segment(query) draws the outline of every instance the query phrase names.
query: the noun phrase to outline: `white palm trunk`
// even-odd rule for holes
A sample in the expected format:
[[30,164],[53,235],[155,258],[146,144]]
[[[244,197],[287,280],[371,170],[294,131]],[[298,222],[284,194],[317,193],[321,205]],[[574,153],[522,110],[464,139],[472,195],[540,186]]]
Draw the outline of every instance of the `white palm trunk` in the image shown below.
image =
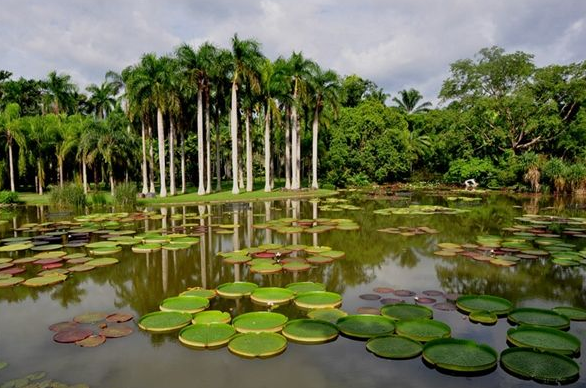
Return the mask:
[[112,169],[110,169],[109,178],[111,190],[111,195],[114,196],[114,192],[115,184],[114,180],[113,173]]
[[289,120],[288,114],[288,110],[286,110],[285,117],[285,127],[284,125],[285,134],[285,187],[287,190],[291,189],[291,136]]
[[230,127],[231,131],[232,153],[232,173],[233,183],[232,194],[239,194],[238,179],[238,147],[237,140],[238,142],[237,130],[238,126],[237,119],[237,86],[234,81],[232,85],[231,98]]
[[[210,122],[210,118],[209,99],[210,98],[206,97],[205,114],[206,119],[205,122],[205,136],[206,142],[205,146],[206,150],[206,191],[205,189],[206,194],[211,193],[211,145]],[[206,96],[209,94],[207,92]]]
[[197,134],[198,156],[198,195],[205,195],[204,178],[204,163],[203,124],[203,110],[202,91],[200,86],[197,95]]
[[181,145],[181,193],[184,194],[186,190],[186,173],[185,169],[186,165],[185,156],[185,140],[184,133],[182,130],[180,134],[181,140],[180,139]]
[[86,162],[85,157],[82,157],[82,174],[83,184],[84,194],[87,194],[88,192],[87,177],[87,166]]
[[217,191],[221,191],[221,176],[220,153],[220,133],[219,120],[217,115],[216,117],[215,132],[216,154],[216,189]]
[[[63,187],[63,159],[60,157],[58,157],[58,161],[59,177],[59,184],[62,189]],[[11,168],[11,179],[12,177],[12,166],[10,166]],[[12,182],[11,183],[12,185]]]
[[291,144],[291,189],[295,190],[299,189],[298,162],[299,164],[297,150],[298,152],[298,126],[297,109],[294,104],[292,108],[291,118],[292,118]]
[[142,151],[142,161],[141,165],[142,175],[142,194],[146,195],[148,192],[148,185],[147,162],[146,139],[146,132],[144,123],[143,121],[141,128]]
[[158,142],[159,163],[160,189],[160,197],[167,197],[166,178],[165,153],[165,142],[164,138],[163,117],[161,110],[157,108],[157,120]]
[[317,164],[318,142],[319,118],[318,108],[316,108],[313,121],[312,130],[312,180],[311,189],[318,189],[317,172]]
[[265,114],[265,120],[264,143],[264,148],[265,158],[264,162],[265,166],[265,185],[264,192],[271,192],[270,162],[271,158],[270,141],[270,109],[267,107]]
[[173,124],[172,119],[170,123],[169,140],[169,164],[170,186],[170,195],[173,196],[176,194],[175,173],[175,162],[174,158],[175,144],[175,127]]
[[13,158],[12,143],[10,140],[8,149],[9,155],[9,159],[10,179],[10,183],[11,191],[15,193],[15,186],[14,173]]
[[149,142],[149,153],[150,175],[150,185],[149,192],[154,194],[155,192],[155,177],[154,179],[155,172],[154,153],[152,132],[152,128],[149,124],[148,130]]
[[245,114],[246,148],[246,191],[250,193],[253,189],[253,182],[252,159],[252,152],[251,129],[251,115],[250,110],[247,109]]

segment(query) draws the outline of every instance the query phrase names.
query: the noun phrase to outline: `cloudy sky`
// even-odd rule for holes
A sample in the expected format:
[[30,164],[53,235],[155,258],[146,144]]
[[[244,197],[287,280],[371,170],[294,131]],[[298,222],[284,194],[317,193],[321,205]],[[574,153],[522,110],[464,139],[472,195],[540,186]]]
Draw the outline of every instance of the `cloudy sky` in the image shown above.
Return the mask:
[[71,74],[75,82],[84,87],[90,83],[101,83],[107,70],[121,71],[124,67],[137,62],[142,54],[148,52],[169,53],[183,41],[196,46],[207,40],[223,47],[229,47],[230,37],[237,32],[241,38],[255,38],[262,44],[263,52],[272,59],[280,55],[287,56],[293,51],[301,51],[324,67],[333,68],[342,75],[355,74],[372,80],[394,96],[399,90],[413,87],[421,91],[428,100],[435,100],[444,79],[448,76],[450,63],[463,58],[471,58],[483,47],[498,45],[509,51],[521,50],[535,55],[535,63],[540,66],[586,60],[586,1],[582,0],[206,0],[1,0],[0,27],[0,69],[10,70],[15,77],[44,78],[51,69]]

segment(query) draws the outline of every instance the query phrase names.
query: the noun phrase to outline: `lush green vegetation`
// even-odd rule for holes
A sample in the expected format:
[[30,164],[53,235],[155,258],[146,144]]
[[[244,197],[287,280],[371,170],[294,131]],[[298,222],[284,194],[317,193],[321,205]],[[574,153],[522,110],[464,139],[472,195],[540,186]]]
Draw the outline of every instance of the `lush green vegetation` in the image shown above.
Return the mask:
[[[82,94],[69,75],[50,72],[45,80],[13,79],[11,73],[0,70],[0,134],[5,141],[0,153],[0,188],[41,193],[49,186],[64,187],[66,181],[76,182],[86,194],[92,180],[96,189],[107,188],[115,195],[116,182],[136,182],[142,194],[154,194],[157,186],[160,198],[186,192],[190,184],[197,186],[197,196],[221,191],[222,181],[232,180],[232,194],[254,191],[254,177],[264,176],[264,192],[272,191],[275,179],[284,178],[286,189],[299,190],[305,180],[315,190],[321,184],[340,187],[399,181],[431,181],[458,184],[471,177],[487,187],[509,187],[525,191],[582,192],[586,189],[586,108],[586,62],[536,67],[532,55],[522,52],[508,53],[497,47],[483,49],[473,58],[454,62],[439,94],[441,106],[434,108],[416,89],[401,90],[392,98],[374,83],[355,75],[342,77],[297,53],[271,61],[263,55],[259,42],[233,37],[229,51],[206,43],[196,49],[184,44],[165,57],[146,53],[138,63],[123,70],[120,75],[109,71],[101,85],[91,85]],[[106,202],[98,195],[96,202]]]

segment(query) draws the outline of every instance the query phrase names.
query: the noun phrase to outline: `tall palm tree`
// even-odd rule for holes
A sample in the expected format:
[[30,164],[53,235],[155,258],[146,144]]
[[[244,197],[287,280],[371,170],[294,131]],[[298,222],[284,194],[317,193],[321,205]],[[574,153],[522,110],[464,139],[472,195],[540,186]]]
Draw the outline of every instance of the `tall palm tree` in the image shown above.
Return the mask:
[[22,120],[19,119],[20,113],[20,106],[14,102],[6,106],[2,112],[0,112],[0,133],[6,140],[6,145],[8,149],[9,164],[10,186],[12,192],[15,192],[14,162],[13,159],[13,141],[17,144],[21,150],[20,153],[23,153],[23,149],[26,145],[26,139],[22,127]]
[[106,74],[106,79],[100,86],[92,84],[85,88],[90,94],[88,101],[91,110],[97,118],[104,119],[114,108],[116,104],[116,97],[123,85],[120,76],[111,71]]
[[233,68],[231,94],[230,126],[231,130],[232,152],[232,165],[233,183],[232,194],[239,194],[238,177],[238,88],[245,81],[252,90],[258,91],[259,87],[259,79],[258,70],[262,62],[263,55],[260,50],[260,44],[254,40],[240,40],[236,33],[232,39],[232,54]]
[[57,74],[56,71],[51,71],[43,82],[44,96],[44,114],[49,110],[56,114],[63,112],[68,112],[72,111],[76,102],[77,94],[77,87],[71,80],[71,76],[67,74]]
[[314,114],[312,128],[312,189],[318,189],[317,173],[318,141],[319,123],[324,106],[330,105],[336,113],[340,98],[341,88],[338,75],[334,71],[330,70],[324,71],[316,65],[314,68],[314,72],[310,83],[312,96],[312,100],[314,107]]
[[413,89],[399,91],[400,98],[394,97],[392,100],[396,103],[398,108],[404,112],[408,114],[415,113],[421,113],[429,111],[433,105],[429,102],[424,102],[419,104],[423,97],[420,92],[412,88]]
[[45,163],[48,155],[52,155],[55,142],[55,130],[58,117],[52,113],[44,116],[28,116],[25,121],[26,139],[27,147],[26,149],[28,162],[36,167],[36,185],[38,189],[38,193],[42,195],[44,191],[45,181]]
[[59,183],[60,187],[63,187],[64,175],[64,162],[66,158],[78,145],[81,133],[84,126],[84,119],[82,115],[76,114],[77,115],[68,116],[60,115],[57,122],[56,133],[55,155],[57,159],[59,172]]

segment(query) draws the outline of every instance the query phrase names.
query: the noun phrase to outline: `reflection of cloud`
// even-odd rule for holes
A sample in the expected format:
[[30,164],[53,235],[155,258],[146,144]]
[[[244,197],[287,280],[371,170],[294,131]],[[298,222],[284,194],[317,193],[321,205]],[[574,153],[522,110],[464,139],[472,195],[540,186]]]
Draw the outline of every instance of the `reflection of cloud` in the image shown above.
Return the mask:
[[207,40],[227,48],[231,35],[236,32],[242,37],[254,37],[262,43],[264,52],[272,58],[298,50],[327,67],[332,67],[342,74],[356,73],[373,80],[392,94],[403,88],[415,87],[422,91],[426,99],[434,99],[449,69],[449,64],[458,59],[471,57],[482,47],[498,45],[510,51],[521,50],[535,54],[537,65],[584,60],[585,55],[586,3],[579,0],[568,0],[561,4],[544,0],[529,0],[479,2],[452,0],[440,2],[428,2],[368,0],[364,1],[302,0],[291,2],[283,0],[253,0],[249,1],[219,0],[212,2],[179,0],[169,3],[152,0],[106,0],[98,2],[81,2],[73,0],[33,1],[5,0],[0,18],[0,68],[7,69],[19,76],[41,78],[54,69],[70,73],[83,88],[88,82],[100,82],[108,69],[119,70],[135,62],[146,52],[169,53],[182,41],[197,45]]

